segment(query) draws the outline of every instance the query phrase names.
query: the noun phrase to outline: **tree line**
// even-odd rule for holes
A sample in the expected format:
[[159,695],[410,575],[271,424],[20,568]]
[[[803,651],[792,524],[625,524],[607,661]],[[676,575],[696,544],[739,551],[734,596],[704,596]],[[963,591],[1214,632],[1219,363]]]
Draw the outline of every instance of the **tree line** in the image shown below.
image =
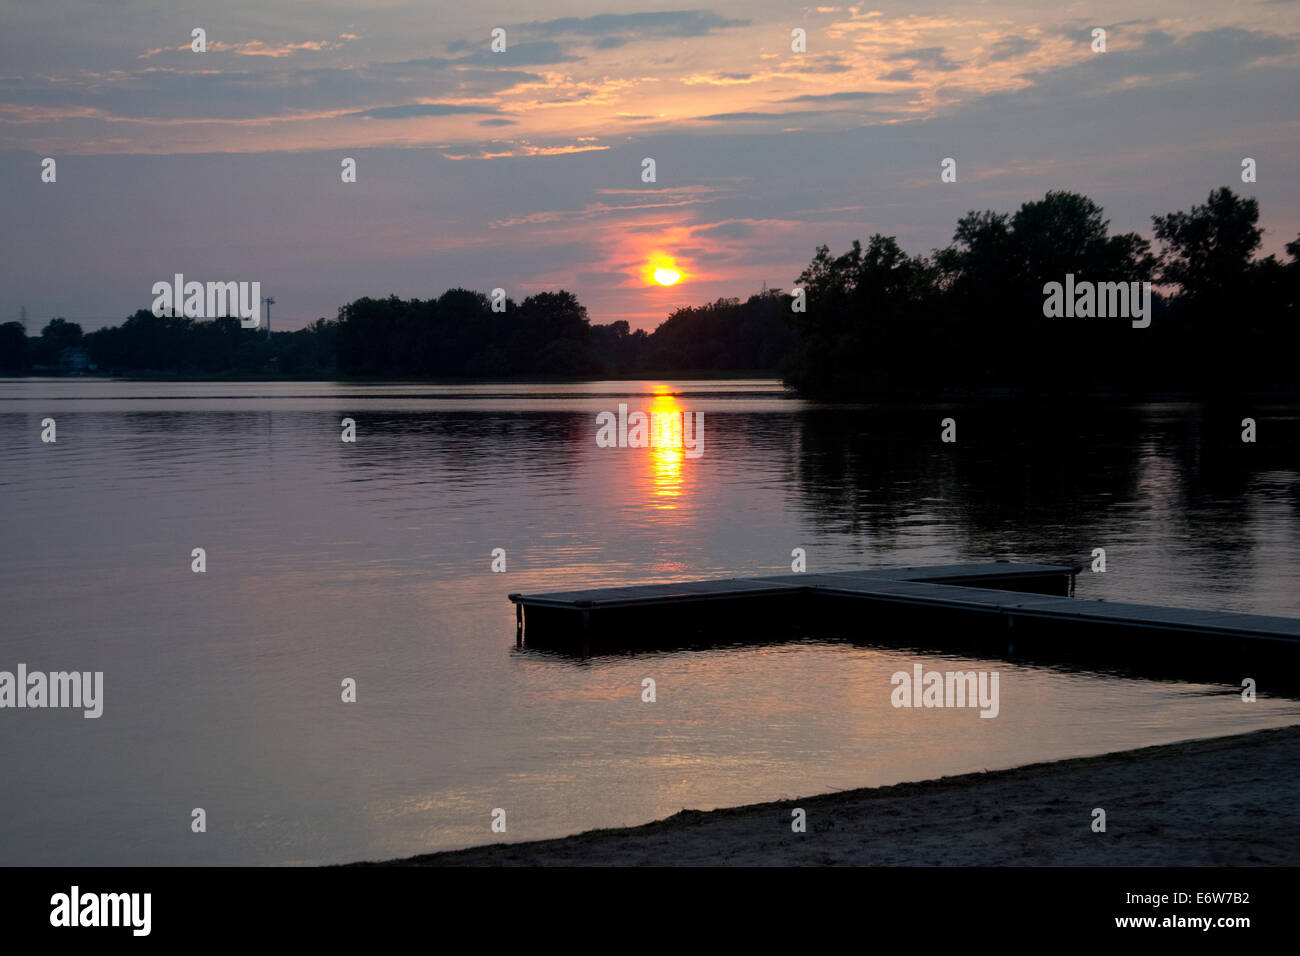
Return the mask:
[[[1155,244],[1135,233],[1111,234],[1101,206],[1077,192],[1053,191],[1011,213],[974,211],[959,219],[950,245],[926,255],[909,255],[894,238],[877,234],[836,256],[821,245],[791,291],[775,290],[678,309],[653,331],[631,330],[626,321],[592,324],[585,308],[570,291],[540,292],[497,311],[484,293],[458,288],[431,299],[360,298],[301,330],[267,334],[242,329],[235,317],[203,321],[140,310],[118,326],[88,332],[58,317],[32,338],[15,322],[0,325],[0,370],[12,373],[56,367],[78,349],[103,373],[220,376],[426,378],[588,377],[746,372],[780,374],[788,385],[810,397],[847,398],[935,394],[956,390],[1147,394],[1231,390],[1295,392],[1300,238],[1286,246],[1288,258],[1260,257],[1259,203],[1222,187],[1189,210],[1152,217]],[[1070,275],[1078,282],[1152,283],[1152,323],[1147,329],[1116,318],[1046,318],[1044,286]]]
[[626,321],[592,325],[578,298],[566,291],[538,293],[517,303],[507,298],[504,311],[495,311],[484,293],[457,288],[430,299],[362,298],[341,307],[336,320],[320,319],[303,330],[271,333],[242,329],[236,317],[204,321],[140,310],[120,325],[86,333],[78,325],[56,317],[36,336],[26,337],[20,322],[0,326],[0,370],[15,372],[59,369],[67,349],[82,349],[101,374],[147,375],[491,379],[527,377],[582,377],[749,372],[775,374],[793,346],[795,334],[785,315],[788,305],[777,292],[756,295],[744,302],[734,297],[676,311],[654,331],[632,330]]
[[[797,281],[806,294],[806,311],[793,313],[798,343],[784,366],[785,381],[806,395],[832,397],[927,394],[957,389],[1130,394],[1296,391],[1297,295],[1300,290],[1300,238],[1286,246],[1287,260],[1258,256],[1262,234],[1257,201],[1222,188],[1212,191],[1205,205],[1151,218],[1156,246],[1136,233],[1111,234],[1101,207],[1084,195],[1058,191],[1022,205],[1015,213],[971,212],[958,221],[951,245],[926,256],[909,256],[893,238],[877,234],[836,257],[823,245]],[[1152,321],[1146,329],[1116,318],[1046,318],[1044,311],[1046,284],[1062,282],[1068,273],[1077,282],[1152,282]]]

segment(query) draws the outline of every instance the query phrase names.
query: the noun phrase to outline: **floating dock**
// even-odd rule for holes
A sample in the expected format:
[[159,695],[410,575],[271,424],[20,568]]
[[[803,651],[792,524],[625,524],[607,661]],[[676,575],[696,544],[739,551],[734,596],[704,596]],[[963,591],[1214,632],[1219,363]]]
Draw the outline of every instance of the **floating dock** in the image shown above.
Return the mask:
[[1146,672],[1216,680],[1260,675],[1241,672],[1242,667],[1268,668],[1275,678],[1281,666],[1289,683],[1300,683],[1300,619],[1072,598],[1075,570],[1066,566],[998,562],[708,580],[508,596],[516,606],[517,642],[522,646],[593,652],[824,636],[924,650],[951,650]]
[[597,634],[606,637],[650,630],[675,623],[691,631],[724,614],[734,626],[752,617],[772,623],[789,611],[816,610],[807,599],[823,596],[879,597],[886,594],[907,595],[910,585],[941,584],[1047,595],[1070,595],[1075,572],[1069,566],[998,563],[895,568],[815,574],[801,573],[741,579],[733,578],[532,594],[509,594],[509,599],[516,605],[517,635],[522,641],[526,624],[530,643],[555,637],[590,638]]

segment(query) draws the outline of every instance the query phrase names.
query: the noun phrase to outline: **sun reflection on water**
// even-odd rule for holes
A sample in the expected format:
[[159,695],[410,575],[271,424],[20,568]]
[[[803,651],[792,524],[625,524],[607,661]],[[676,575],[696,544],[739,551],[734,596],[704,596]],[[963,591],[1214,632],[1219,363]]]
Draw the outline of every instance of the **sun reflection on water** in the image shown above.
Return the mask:
[[649,409],[651,417],[652,439],[650,450],[652,462],[652,483],[657,507],[666,510],[676,509],[680,504],[675,500],[682,496],[683,463],[685,456],[682,426],[682,409],[674,395],[657,387]]

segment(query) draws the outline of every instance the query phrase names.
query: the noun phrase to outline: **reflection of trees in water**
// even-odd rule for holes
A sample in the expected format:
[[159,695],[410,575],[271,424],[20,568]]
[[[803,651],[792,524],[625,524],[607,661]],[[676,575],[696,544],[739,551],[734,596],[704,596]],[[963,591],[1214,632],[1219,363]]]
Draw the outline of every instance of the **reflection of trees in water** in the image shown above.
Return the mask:
[[[1296,508],[1296,411],[1254,413],[1268,442],[1241,443],[1241,411],[1185,404],[1131,406],[1010,401],[920,408],[873,408],[809,411],[798,422],[798,453],[793,455],[802,501],[813,522],[831,532],[870,536],[875,546],[891,547],[925,514],[963,536],[971,553],[1011,553],[1066,557],[1088,553],[1104,536],[1132,536],[1144,522],[1161,535],[1195,535],[1199,547],[1218,548],[1228,561],[1251,547],[1243,533],[1253,496],[1266,493]],[[940,442],[940,420],[950,416],[957,420],[957,443]],[[1273,477],[1263,486],[1259,478],[1266,471]]]
[[[341,455],[350,467],[378,469],[394,475],[425,471],[434,466],[445,471],[468,473],[490,470],[494,472],[535,470],[539,475],[571,472],[576,466],[585,445],[594,445],[594,413],[460,412],[402,412],[384,411],[348,413],[358,422],[358,444],[365,442],[364,455]],[[332,417],[334,424],[342,417],[341,413]],[[340,443],[341,450],[350,447]]]

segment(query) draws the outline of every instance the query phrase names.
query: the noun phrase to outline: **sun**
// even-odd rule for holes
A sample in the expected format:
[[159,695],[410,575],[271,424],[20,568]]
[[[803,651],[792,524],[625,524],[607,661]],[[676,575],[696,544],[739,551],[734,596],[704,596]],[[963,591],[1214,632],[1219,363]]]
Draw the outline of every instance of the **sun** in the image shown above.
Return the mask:
[[640,278],[648,284],[663,287],[672,287],[683,281],[688,281],[693,277],[682,267],[674,256],[661,249],[655,249],[647,253],[640,271]]

